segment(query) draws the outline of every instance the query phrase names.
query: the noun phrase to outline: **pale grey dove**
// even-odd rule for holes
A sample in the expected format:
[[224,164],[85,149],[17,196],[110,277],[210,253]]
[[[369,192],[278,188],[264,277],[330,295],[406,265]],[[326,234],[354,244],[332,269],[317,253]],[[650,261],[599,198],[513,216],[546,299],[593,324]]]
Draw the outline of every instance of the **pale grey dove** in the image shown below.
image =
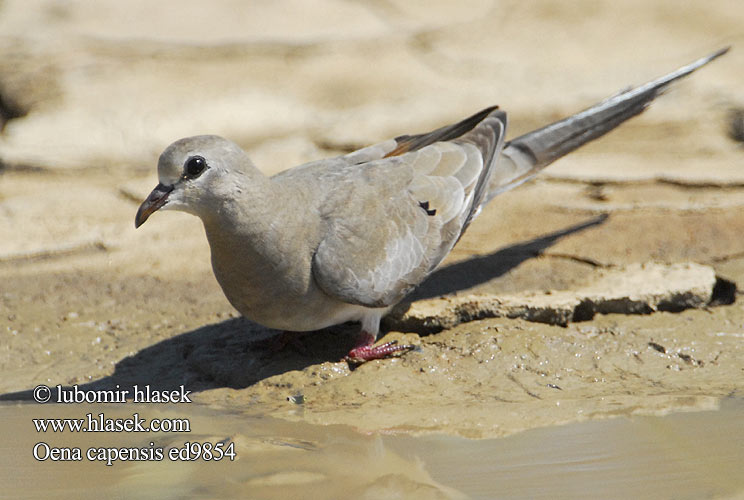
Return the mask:
[[440,264],[484,205],[496,195],[523,183],[555,160],[642,112],[668,85],[727,52],[725,48],[648,84],[617,94],[573,116],[505,142],[506,114],[493,106],[457,123],[426,134],[399,137],[342,156],[301,165],[268,178],[261,173],[239,146],[219,136],[198,136],[177,140],[161,154],[158,164],[159,184],[138,209],[135,224],[138,228],[157,209],[176,209],[201,217],[211,249],[213,271],[230,303],[243,315],[265,326],[292,331],[316,330],[346,321],[361,321],[362,335],[359,343],[346,358],[358,362],[383,357],[411,346],[384,345],[373,347],[382,317],[421,282]]

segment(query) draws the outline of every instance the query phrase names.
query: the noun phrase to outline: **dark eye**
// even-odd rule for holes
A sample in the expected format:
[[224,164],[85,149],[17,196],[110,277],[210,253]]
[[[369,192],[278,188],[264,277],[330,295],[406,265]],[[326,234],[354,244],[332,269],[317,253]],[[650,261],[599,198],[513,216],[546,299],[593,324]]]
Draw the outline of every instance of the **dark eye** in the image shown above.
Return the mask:
[[188,159],[185,163],[184,168],[184,175],[189,178],[194,178],[199,176],[208,166],[205,159],[200,156],[193,156]]

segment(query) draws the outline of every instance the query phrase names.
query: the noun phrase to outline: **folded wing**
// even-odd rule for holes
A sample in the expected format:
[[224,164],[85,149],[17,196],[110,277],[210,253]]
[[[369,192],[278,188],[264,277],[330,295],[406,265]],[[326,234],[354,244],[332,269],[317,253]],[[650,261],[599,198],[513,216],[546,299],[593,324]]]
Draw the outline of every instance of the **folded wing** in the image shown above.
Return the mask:
[[324,292],[347,302],[373,307],[384,307],[396,303],[421,281],[444,259],[478,211],[484,198],[496,157],[503,146],[506,123],[506,115],[493,107],[456,124],[427,134],[404,137],[352,153],[344,158],[349,162],[342,175],[335,169],[333,181],[336,185],[321,211],[324,237],[313,258],[313,276]]

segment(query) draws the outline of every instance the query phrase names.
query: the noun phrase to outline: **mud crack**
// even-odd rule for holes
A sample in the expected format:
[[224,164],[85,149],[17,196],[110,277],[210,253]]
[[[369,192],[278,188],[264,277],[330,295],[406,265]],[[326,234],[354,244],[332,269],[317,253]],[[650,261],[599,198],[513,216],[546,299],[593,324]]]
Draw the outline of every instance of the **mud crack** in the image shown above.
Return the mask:
[[651,314],[657,311],[678,312],[687,309],[731,304],[736,300],[736,283],[717,276],[713,267],[691,263],[669,265],[650,263],[618,268],[598,268],[592,282],[577,290],[533,292],[506,295],[473,295],[457,297],[445,297],[402,305],[393,310],[387,321],[390,326],[399,330],[416,332],[420,334],[435,333],[462,323],[492,317],[519,318],[529,321],[564,326],[572,322],[588,321],[598,314]]

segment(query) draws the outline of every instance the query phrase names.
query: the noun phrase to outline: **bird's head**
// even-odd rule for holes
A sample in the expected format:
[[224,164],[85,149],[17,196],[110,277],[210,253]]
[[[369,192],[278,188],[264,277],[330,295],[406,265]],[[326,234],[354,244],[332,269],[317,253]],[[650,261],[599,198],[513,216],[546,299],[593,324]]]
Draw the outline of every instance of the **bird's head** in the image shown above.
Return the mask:
[[230,141],[215,135],[204,135],[181,139],[168,146],[160,156],[158,163],[158,171],[159,183],[139,207],[135,220],[135,227],[139,227],[156,211],[161,209],[178,210],[202,217],[217,205],[220,198],[224,199],[236,191],[241,189],[242,181],[246,174],[259,174],[242,148]]

